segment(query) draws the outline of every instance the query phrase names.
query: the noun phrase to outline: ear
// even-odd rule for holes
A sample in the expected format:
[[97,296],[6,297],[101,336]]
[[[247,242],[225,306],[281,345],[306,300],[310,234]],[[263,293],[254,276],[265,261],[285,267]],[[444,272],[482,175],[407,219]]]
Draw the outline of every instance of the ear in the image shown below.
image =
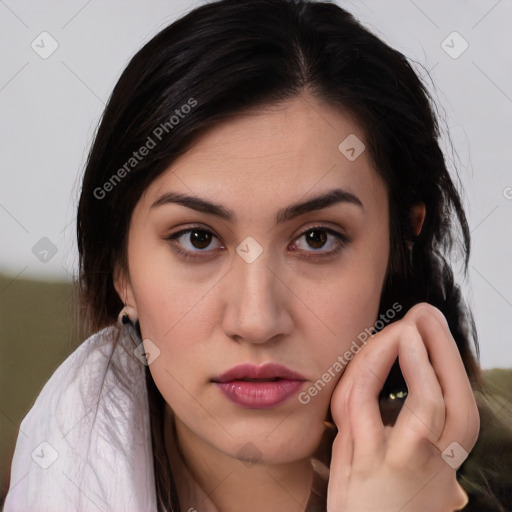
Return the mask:
[[134,296],[129,277],[124,269],[122,269],[120,265],[116,263],[113,273],[113,281],[114,287],[119,297],[123,304],[131,306],[136,309],[136,305],[135,303]]
[[410,219],[412,232],[414,236],[418,236],[420,234],[424,221],[426,213],[425,203],[420,202],[414,204],[411,208],[410,215]]

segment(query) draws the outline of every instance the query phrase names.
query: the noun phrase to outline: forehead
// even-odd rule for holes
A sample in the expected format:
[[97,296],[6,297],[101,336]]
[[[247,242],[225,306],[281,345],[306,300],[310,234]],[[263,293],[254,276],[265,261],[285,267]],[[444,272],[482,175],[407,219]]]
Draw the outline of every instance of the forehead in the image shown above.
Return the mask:
[[203,197],[229,198],[234,208],[247,206],[248,197],[255,207],[267,205],[272,201],[283,202],[283,198],[297,199],[330,188],[340,186],[357,195],[365,202],[374,202],[385,193],[383,182],[375,171],[367,150],[364,131],[352,116],[341,110],[326,105],[306,94],[282,103],[245,112],[214,127],[200,137],[189,151],[174,162],[169,169],[156,179],[148,188],[145,195],[148,202],[170,189]]

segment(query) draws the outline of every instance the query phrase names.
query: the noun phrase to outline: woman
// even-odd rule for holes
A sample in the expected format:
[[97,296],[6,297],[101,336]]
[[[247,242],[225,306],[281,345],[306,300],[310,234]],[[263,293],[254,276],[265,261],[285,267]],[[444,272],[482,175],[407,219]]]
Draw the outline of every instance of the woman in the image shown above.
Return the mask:
[[[477,342],[471,315],[463,303],[446,258],[458,228],[462,234],[466,264],[469,254],[469,232],[459,196],[448,173],[438,142],[438,130],[428,93],[404,57],[364,29],[350,14],[333,4],[296,0],[223,0],[197,8],[162,31],[134,56],[113,91],[88,159],[78,211],[81,305],[93,334],[54,373],[19,429],[31,440],[18,439],[5,510],[290,511],[453,511],[478,502],[477,481],[462,478],[481,429],[475,394],[483,387],[479,367],[470,345]],[[502,510],[492,488],[486,510]],[[25,469],[29,457],[40,467]]]

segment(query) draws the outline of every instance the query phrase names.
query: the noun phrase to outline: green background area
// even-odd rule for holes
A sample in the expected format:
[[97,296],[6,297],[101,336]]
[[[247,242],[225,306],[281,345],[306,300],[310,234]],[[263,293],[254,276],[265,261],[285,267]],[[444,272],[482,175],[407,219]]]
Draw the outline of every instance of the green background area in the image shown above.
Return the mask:
[[[75,320],[74,297],[73,286],[69,283],[57,283],[22,279],[0,274],[0,430],[0,505],[8,489],[10,465],[20,423],[34,402],[41,388],[63,360],[75,349],[84,338],[84,333],[77,329]],[[512,371],[496,369],[485,371],[488,389],[499,396],[495,409],[510,412],[512,401]],[[485,457],[489,445],[500,446],[499,430],[489,436],[474,449],[480,452],[478,456]],[[31,461],[27,461],[28,468]]]
[[[41,388],[63,360],[78,346],[80,338],[78,331],[74,326],[73,288],[70,283],[56,283],[22,279],[0,274],[0,454],[0,503],[2,503],[8,488],[11,461],[20,423],[34,402]],[[27,461],[28,468],[31,461]]]

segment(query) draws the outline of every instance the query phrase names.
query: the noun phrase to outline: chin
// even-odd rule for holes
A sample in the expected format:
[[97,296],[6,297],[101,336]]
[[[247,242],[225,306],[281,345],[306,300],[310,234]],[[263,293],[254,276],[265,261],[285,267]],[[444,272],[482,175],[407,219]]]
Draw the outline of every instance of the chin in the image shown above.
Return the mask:
[[[234,435],[229,446],[219,446],[218,449],[230,456],[245,462],[248,466],[255,463],[262,463],[271,465],[295,462],[312,456],[316,450],[320,442],[322,431],[315,435],[310,426],[301,429],[293,428],[293,434],[291,429],[284,427],[282,431],[278,433],[279,427],[273,429],[255,430],[247,431],[239,435]],[[303,441],[307,439],[307,443]]]

